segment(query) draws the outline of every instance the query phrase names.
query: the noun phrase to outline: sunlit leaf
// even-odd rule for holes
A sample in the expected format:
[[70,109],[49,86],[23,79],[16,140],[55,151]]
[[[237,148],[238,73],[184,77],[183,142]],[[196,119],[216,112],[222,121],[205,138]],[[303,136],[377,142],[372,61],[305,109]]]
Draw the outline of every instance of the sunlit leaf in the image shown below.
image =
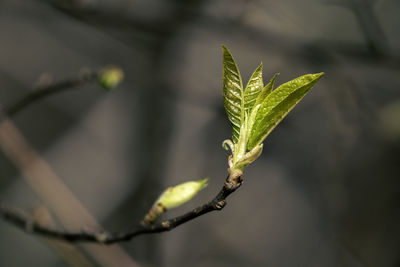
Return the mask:
[[279,73],[277,73],[272,77],[270,81],[261,91],[257,97],[256,101],[254,104],[254,106],[258,106],[257,105],[262,103],[268,95],[272,92],[274,85],[275,80]]
[[240,128],[241,125],[244,121],[244,109],[243,86],[241,76],[238,68],[231,54],[228,49],[224,46],[222,46],[223,50],[223,93],[224,103],[225,109],[229,119],[232,124],[233,131],[232,132],[232,138],[235,143],[238,141]]
[[249,80],[244,92],[244,99],[245,113],[249,115],[255,103],[258,96],[263,88],[262,71],[263,66],[262,63],[261,63],[254,72]]
[[324,73],[319,73],[317,74],[310,74],[299,77],[280,86],[267,96],[261,105],[256,116],[255,121],[251,130],[249,140],[247,147],[250,151],[256,146],[264,141],[264,140],[270,133],[289,112],[307,93],[316,83],[321,78]]

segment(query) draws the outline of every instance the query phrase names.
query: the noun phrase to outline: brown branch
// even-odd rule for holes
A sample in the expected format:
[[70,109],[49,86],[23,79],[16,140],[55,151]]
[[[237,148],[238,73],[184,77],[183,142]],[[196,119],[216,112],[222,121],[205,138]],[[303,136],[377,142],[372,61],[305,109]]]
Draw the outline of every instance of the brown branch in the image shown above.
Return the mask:
[[86,71],[74,79],[70,79],[53,83],[49,85],[38,88],[24,96],[13,104],[5,108],[4,109],[4,114],[9,117],[11,117],[15,115],[21,111],[28,106],[48,96],[68,90],[75,89],[79,86],[97,80],[99,73],[98,71]]
[[124,241],[128,241],[137,236],[145,234],[158,233],[169,231],[185,223],[210,212],[223,209],[226,204],[226,198],[240,187],[242,181],[240,176],[235,180],[228,176],[227,180],[220,191],[211,201],[192,210],[180,216],[157,223],[151,225],[139,224],[131,230],[124,233],[110,233],[102,231],[92,233],[87,231],[77,232],[69,232],[56,230],[42,225],[22,213],[18,210],[2,203],[0,203],[0,213],[3,218],[17,227],[29,233],[33,233],[45,237],[63,240],[69,242],[87,242],[105,244],[111,244]]

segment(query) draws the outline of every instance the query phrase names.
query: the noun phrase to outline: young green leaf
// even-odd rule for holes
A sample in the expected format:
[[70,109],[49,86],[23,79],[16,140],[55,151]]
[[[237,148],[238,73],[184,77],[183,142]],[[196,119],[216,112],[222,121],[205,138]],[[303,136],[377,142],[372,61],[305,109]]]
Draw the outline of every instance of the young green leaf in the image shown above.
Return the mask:
[[258,96],[263,88],[262,72],[263,64],[261,63],[254,72],[249,80],[245,90],[244,91],[244,100],[245,114],[249,115],[255,103]]
[[[246,135],[245,144],[249,143],[248,142],[251,135],[251,130],[253,127],[256,117],[256,116],[258,113],[258,111],[261,106],[261,104],[257,104],[257,105],[253,107],[252,111],[248,117],[247,118],[247,123],[246,132],[245,137]],[[246,146],[247,149],[247,144]]]
[[261,105],[256,116],[255,121],[251,130],[249,140],[247,147],[250,151],[256,146],[264,141],[265,139],[270,133],[289,112],[306,94],[316,83],[321,78],[324,73],[319,73],[317,74],[310,74],[299,77],[280,86],[267,96]]
[[229,50],[224,46],[222,46],[223,50],[223,94],[225,110],[232,125],[233,130],[232,134],[232,138],[235,143],[238,141],[240,129],[241,126],[244,121],[244,107],[243,86],[241,76],[238,68]]
[[275,80],[279,73],[278,73],[273,76],[268,84],[263,88],[262,89],[259,95],[258,95],[255,103],[254,106],[258,106],[257,105],[262,103],[268,95],[272,92],[274,85]]

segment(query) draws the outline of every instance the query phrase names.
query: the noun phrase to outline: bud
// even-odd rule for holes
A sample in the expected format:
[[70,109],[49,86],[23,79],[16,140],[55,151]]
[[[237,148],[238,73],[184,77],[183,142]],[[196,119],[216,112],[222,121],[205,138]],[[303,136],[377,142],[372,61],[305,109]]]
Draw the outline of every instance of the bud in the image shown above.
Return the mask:
[[195,196],[196,194],[207,186],[208,178],[196,181],[191,181],[183,183],[173,187],[170,187],[163,192],[156,202],[160,204],[167,209],[175,208],[187,202]]
[[123,80],[124,74],[123,70],[121,68],[113,66],[114,67],[109,67],[104,69],[100,71],[99,75],[98,80],[101,86],[106,90],[111,90],[113,89]]
[[229,169],[228,167],[229,176],[227,179],[227,184],[228,188],[235,188],[239,187],[242,182],[242,178],[244,169],[251,163],[253,162],[261,155],[263,147],[262,143],[255,147],[250,151],[245,153],[240,159],[235,162],[233,160],[233,155],[229,156],[228,161]]
[[162,214],[167,210],[173,208],[177,207],[187,202],[193,198],[196,194],[207,186],[208,178],[196,181],[191,181],[180,184],[176,186],[167,188],[160,196],[153,205],[149,211],[144,218],[142,223],[145,225],[148,225],[152,223]]

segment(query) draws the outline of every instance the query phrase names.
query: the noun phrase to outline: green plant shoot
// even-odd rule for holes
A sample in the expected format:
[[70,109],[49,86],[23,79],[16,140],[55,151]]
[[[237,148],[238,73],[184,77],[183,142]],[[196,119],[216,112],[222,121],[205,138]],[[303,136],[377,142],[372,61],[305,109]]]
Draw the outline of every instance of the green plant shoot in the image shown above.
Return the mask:
[[262,62],[256,69],[244,89],[238,66],[229,50],[223,45],[223,93],[224,105],[228,118],[232,125],[232,141],[228,139],[223,142],[223,148],[231,150],[232,154],[229,159],[230,174],[242,175],[244,168],[255,160],[262,154],[263,142],[270,133],[320,79],[325,73],[309,74],[301,76],[281,85],[274,90],[275,80],[279,74],[275,74],[265,87],[263,83],[262,72]]
[[159,197],[155,202],[152,207],[146,215],[142,223],[148,225],[152,223],[162,214],[168,210],[174,208],[178,207],[184,204],[190,200],[199,192],[203,189],[208,186],[208,177],[200,180],[194,181],[190,181],[171,187],[167,188]]

